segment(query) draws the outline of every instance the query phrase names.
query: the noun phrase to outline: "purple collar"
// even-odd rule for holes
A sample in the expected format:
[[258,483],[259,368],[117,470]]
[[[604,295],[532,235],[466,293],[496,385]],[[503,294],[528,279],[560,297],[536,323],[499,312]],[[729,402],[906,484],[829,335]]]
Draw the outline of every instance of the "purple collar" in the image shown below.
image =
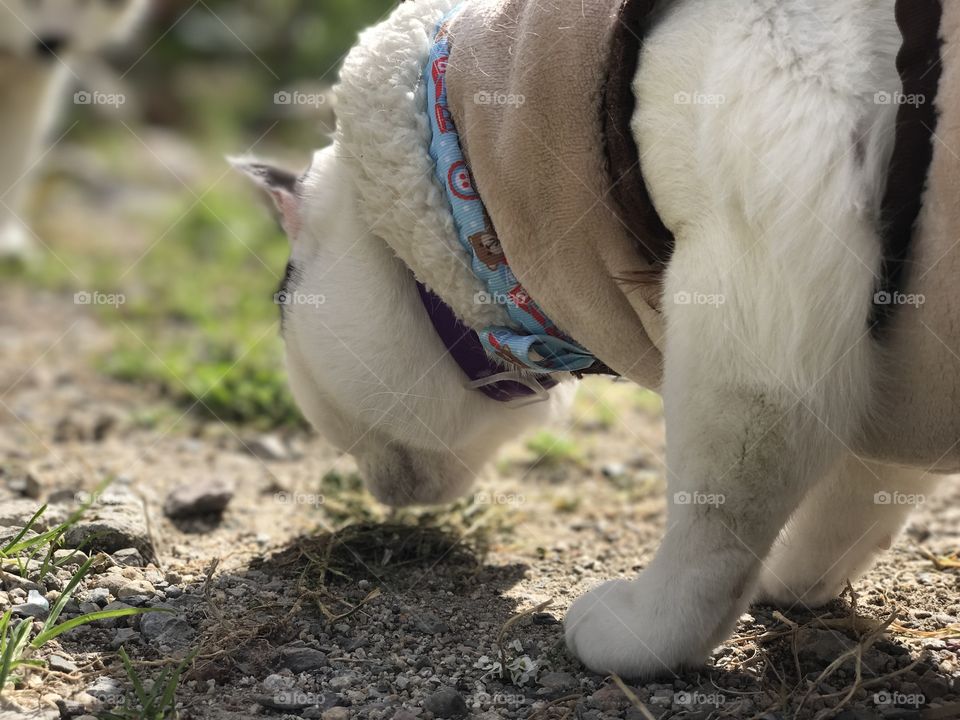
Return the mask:
[[[488,356],[476,332],[463,324],[440,298],[421,283],[416,282],[422,303],[438,335],[453,358],[471,381],[478,381],[500,373],[504,370]],[[504,402],[531,397],[535,394],[533,390],[520,382],[505,380],[477,388],[493,400]],[[549,376],[538,376],[539,383],[545,389],[549,389],[557,385],[557,381]]]

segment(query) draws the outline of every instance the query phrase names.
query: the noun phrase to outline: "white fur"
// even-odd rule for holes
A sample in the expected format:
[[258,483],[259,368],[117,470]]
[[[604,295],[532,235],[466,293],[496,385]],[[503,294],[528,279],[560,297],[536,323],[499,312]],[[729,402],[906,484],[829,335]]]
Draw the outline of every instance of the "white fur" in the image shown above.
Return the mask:
[[[635,87],[639,105],[634,127],[653,201],[678,240],[663,289],[666,332],[664,393],[668,444],[669,526],[659,551],[640,578],[608,582],[575,601],[565,621],[568,645],[591,669],[635,678],[703,661],[757,594],[783,604],[819,604],[835,596],[899,530],[909,506],[875,501],[876,493],[919,492],[930,484],[919,471],[864,464],[846,449],[868,412],[877,351],[867,326],[881,256],[876,223],[896,108],[875,102],[875,94],[900,88],[894,60],[899,44],[891,0],[687,0],[671,4],[647,40]],[[448,256],[453,242],[432,190],[418,180],[430,171],[414,87],[423,57],[416,52],[446,1],[403,5],[386,28],[365,35],[350,61],[348,76],[390,77],[404,84],[376,92],[345,81],[337,144],[318,156],[302,187],[302,216],[291,254],[303,270],[300,290],[325,293],[329,302],[316,311],[291,310],[285,330],[293,388],[308,417],[345,450],[357,454],[377,496],[393,504],[448,499],[464,491],[478,466],[521,427],[542,420],[551,408],[544,406],[514,412],[462,388],[461,372],[443,351],[416,297],[409,272],[376,235],[403,237],[397,252],[408,265],[446,268],[430,281],[445,299],[477,326],[486,321],[468,314],[473,286]],[[392,207],[404,187],[414,188],[415,214]],[[442,236],[419,233],[414,216],[429,217]],[[700,101],[676,102],[679,93]]]
[[[865,415],[876,358],[867,323],[881,256],[876,220],[896,109],[875,102],[875,93],[899,89],[894,59],[899,43],[891,0],[690,0],[675,5],[649,38],[635,87],[639,110],[634,125],[654,201],[678,239],[665,286],[667,337],[664,392],[668,444],[669,492],[723,498],[716,506],[671,502],[668,531],[653,562],[637,580],[608,583],[578,600],[568,613],[566,630],[569,645],[591,669],[636,676],[701,662],[730,631],[752,597],[764,560],[788,519],[801,507],[798,526],[806,542],[778,550],[764,583],[766,595],[796,603],[806,596],[820,603],[869,557],[872,548],[844,547],[845,533],[827,528],[846,521],[841,514],[803,511],[806,502],[815,509],[844,493],[832,486],[847,476],[826,478],[822,491],[810,490],[837,465]],[[846,511],[859,517],[849,526],[869,530],[872,494],[869,499]],[[721,299],[713,304],[675,304],[680,292]],[[812,567],[783,561],[813,544]],[[697,93],[706,104],[676,104],[676,92]],[[887,535],[902,521],[902,513],[880,523]],[[837,557],[847,551],[853,561],[847,565]]]
[[299,229],[291,238],[291,256],[296,278],[288,287],[293,303],[284,308],[284,335],[291,386],[307,418],[340,449],[355,456],[372,492],[387,505],[435,504],[452,501],[467,491],[484,464],[494,457],[497,448],[529,426],[544,422],[570,404],[573,384],[553,390],[550,401],[514,409],[465,386],[468,379],[443,346],[420,301],[414,277],[383,240],[370,232],[359,218],[353,177],[336,145],[316,154],[311,167],[301,182],[296,218],[285,218],[284,226]]
[[[0,5],[0,94],[5,105],[0,117],[0,254],[23,255],[31,249],[30,231],[23,217],[25,200],[32,172],[42,159],[43,141],[55,123],[61,98],[74,73],[71,62],[80,54],[94,52],[126,36],[148,5],[148,0],[60,0],[56,2],[38,2],[34,0],[1,0]],[[53,52],[41,49],[40,43],[56,44]]]
[[475,327],[509,324],[506,312],[502,305],[477,303],[474,298],[486,288],[471,274],[468,255],[459,244],[446,198],[434,178],[434,164],[428,153],[430,131],[426,112],[426,88],[419,78],[426,65],[435,25],[458,0],[425,0],[402,4],[384,23],[365,31],[345,62],[336,91],[338,123],[337,144],[345,162],[351,166],[358,191],[358,211],[366,226],[388,240],[390,246],[424,284],[445,299],[461,319]]

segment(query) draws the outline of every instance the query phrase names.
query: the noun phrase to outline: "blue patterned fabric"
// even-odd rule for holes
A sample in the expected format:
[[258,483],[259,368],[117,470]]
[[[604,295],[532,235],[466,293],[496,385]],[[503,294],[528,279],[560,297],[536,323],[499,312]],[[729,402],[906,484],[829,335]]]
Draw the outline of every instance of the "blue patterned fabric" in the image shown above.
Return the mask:
[[543,373],[583,371],[592,366],[597,360],[591,353],[560,332],[518,282],[503,252],[491,220],[477,191],[462,150],[459,137],[448,106],[445,78],[450,51],[447,24],[458,8],[439,22],[425,77],[428,97],[428,113],[432,130],[430,154],[435,163],[436,178],[443,188],[450,203],[460,243],[471,256],[472,271],[486,286],[488,292],[477,297],[475,302],[494,303],[505,305],[513,327],[487,327],[478,334],[487,354],[498,357],[509,365]]

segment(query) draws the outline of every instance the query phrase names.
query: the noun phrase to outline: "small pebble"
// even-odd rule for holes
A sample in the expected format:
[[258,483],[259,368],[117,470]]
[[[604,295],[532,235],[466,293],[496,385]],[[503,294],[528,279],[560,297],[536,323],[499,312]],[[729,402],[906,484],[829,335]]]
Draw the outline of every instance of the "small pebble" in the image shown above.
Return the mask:
[[112,553],[113,560],[119,564],[124,566],[143,567],[145,564],[143,556],[137,548],[125,548]]
[[118,590],[117,595],[117,599],[124,599],[135,596],[152,596],[156,594],[156,591],[152,584],[143,579],[130,581]]
[[50,606],[49,602],[45,597],[35,590],[30,590],[25,603],[16,605],[11,608],[12,613],[19,617],[28,617],[45,618],[49,611]]
[[468,714],[468,707],[463,697],[453,687],[443,687],[425,699],[423,707],[438,718],[462,718]]
[[219,515],[223,513],[234,496],[234,489],[224,481],[216,480],[195,482],[179,486],[169,493],[164,504],[164,512],[168,517],[177,519],[209,515]]
[[244,449],[251,454],[263,460],[274,461],[284,461],[292,459],[292,455],[289,449],[283,441],[277,435],[268,435],[259,436],[245,441],[243,444]]
[[79,669],[77,665],[69,659],[59,654],[53,654],[48,659],[48,667],[52,670],[65,673],[72,673]]
[[326,710],[322,715],[322,720],[350,720],[350,713],[349,709],[342,707],[336,707]]

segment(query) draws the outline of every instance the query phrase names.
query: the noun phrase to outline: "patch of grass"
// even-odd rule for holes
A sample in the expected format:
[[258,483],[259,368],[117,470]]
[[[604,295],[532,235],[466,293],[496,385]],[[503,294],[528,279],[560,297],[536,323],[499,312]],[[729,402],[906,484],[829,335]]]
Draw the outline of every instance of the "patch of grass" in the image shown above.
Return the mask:
[[153,384],[179,404],[220,420],[269,427],[300,425],[304,422],[288,391],[279,335],[279,311],[272,299],[288,256],[287,241],[252,196],[224,189],[212,191],[175,223],[171,235],[160,242],[135,268],[139,293],[120,309],[119,347],[104,358],[101,367],[112,376],[131,382]]
[[[149,155],[140,163],[130,161],[146,152],[137,141],[121,134],[116,139],[98,138],[96,148],[119,185],[135,200],[99,208],[77,180],[50,180],[46,195],[72,198],[57,215],[38,217],[37,231],[52,252],[32,263],[0,262],[0,278],[63,294],[67,304],[78,291],[123,295],[121,304],[93,304],[89,309],[115,334],[116,344],[95,361],[99,370],[115,378],[151,388],[178,407],[228,422],[253,425],[265,429],[307,426],[288,391],[279,326],[280,313],[274,300],[289,254],[288,241],[252,188],[230,174],[224,157],[206,151],[193,158],[205,177],[192,192],[159,171],[144,171],[153,161]],[[129,248],[116,238],[129,237]]]
[[[50,609],[39,631],[34,633],[33,618],[28,617],[15,622],[11,608],[0,615],[0,696],[9,683],[17,684],[19,677],[15,673],[23,667],[43,667],[43,661],[32,658],[31,654],[61,635],[83,625],[98,621],[163,610],[154,608],[130,608],[89,613],[58,623],[65,606],[94,563],[94,558],[89,558],[75,572]],[[47,509],[45,504],[31,518],[0,550],[0,564],[11,563],[21,570],[21,575],[26,576],[31,561],[40,556],[45,557],[36,577],[39,582],[54,568],[69,561],[70,556],[57,561],[53,560],[55,551],[62,545],[64,535],[82,516],[90,505],[85,505],[63,523],[48,531],[31,535],[32,530]]]
[[168,720],[177,716],[176,705],[176,692],[186,671],[192,664],[197,654],[196,650],[189,654],[178,663],[162,669],[156,677],[144,680],[140,675],[122,646],[118,652],[126,674],[134,692],[134,698],[128,698],[124,705],[102,715],[103,720]]
[[579,464],[582,458],[581,450],[575,441],[567,437],[557,435],[544,429],[536,434],[527,441],[526,448],[534,455],[533,464],[539,466],[555,467],[570,463]]

